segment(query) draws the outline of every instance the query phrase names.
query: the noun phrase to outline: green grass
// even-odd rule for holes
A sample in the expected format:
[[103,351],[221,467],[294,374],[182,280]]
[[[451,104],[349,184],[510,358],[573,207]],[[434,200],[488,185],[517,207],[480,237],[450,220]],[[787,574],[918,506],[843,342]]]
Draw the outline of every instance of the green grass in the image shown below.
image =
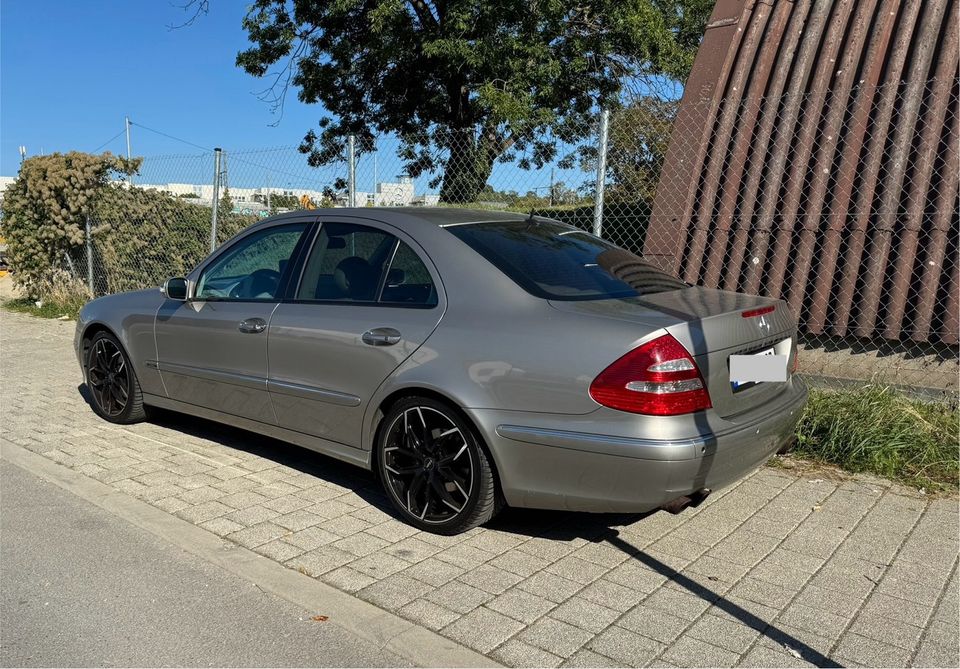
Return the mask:
[[86,301],[84,297],[64,302],[46,300],[39,306],[32,300],[28,298],[17,298],[3,302],[3,307],[11,311],[27,314],[43,318],[61,318],[65,316],[76,321],[80,309]]
[[960,430],[960,413],[957,409],[940,403],[918,401],[884,386],[868,386],[862,389],[850,391],[811,391],[808,404],[797,428],[798,442],[795,453],[815,461],[839,466],[850,471],[876,474],[932,491],[957,491],[960,472],[958,437]]

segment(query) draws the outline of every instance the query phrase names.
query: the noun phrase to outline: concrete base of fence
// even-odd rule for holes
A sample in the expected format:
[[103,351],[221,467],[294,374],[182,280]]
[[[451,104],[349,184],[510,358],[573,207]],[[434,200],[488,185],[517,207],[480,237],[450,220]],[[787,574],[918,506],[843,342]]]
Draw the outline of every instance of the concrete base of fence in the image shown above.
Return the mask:
[[849,382],[858,387],[867,382],[906,387],[920,394],[941,399],[945,396],[955,398],[959,390],[960,367],[955,351],[950,351],[948,347],[908,346],[894,342],[873,343],[844,340],[825,340],[821,338],[816,343],[800,342],[800,372],[806,376],[825,378],[840,383],[828,383],[829,387],[839,387]]

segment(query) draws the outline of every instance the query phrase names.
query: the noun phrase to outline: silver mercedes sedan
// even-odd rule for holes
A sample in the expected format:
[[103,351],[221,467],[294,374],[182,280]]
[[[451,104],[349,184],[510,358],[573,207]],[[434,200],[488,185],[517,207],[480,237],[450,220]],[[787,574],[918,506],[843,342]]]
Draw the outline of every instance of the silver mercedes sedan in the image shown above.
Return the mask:
[[504,506],[600,512],[678,511],[750,472],[789,444],[807,394],[796,371],[796,322],[782,301],[686,285],[617,246],[571,226],[539,217],[484,211],[409,208],[316,210],[283,214],[255,224],[224,244],[185,278],[170,278],[161,288],[101,297],[82,308],[74,342],[94,411],[111,423],[142,421],[153,406],[232,424],[374,470],[401,517],[421,529],[450,535],[487,522]]

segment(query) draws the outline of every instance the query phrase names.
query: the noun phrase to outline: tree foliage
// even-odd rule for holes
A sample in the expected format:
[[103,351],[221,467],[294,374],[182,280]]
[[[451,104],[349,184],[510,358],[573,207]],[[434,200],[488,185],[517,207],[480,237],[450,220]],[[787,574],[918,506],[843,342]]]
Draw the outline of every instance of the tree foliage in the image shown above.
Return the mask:
[[18,177],[4,192],[3,205],[2,234],[7,239],[9,260],[15,269],[14,282],[32,296],[48,281],[50,269],[63,265],[85,241],[85,224],[98,192],[107,185],[111,177],[130,174],[139,166],[139,160],[129,160],[107,153],[99,155],[71,152],[32,157],[23,161]]
[[557,142],[572,143],[590,132],[598,105],[616,107],[623,82],[639,78],[684,80],[689,72],[713,0],[550,0],[519,2],[506,0],[255,0],[242,22],[252,46],[238,54],[237,65],[256,77],[273,77],[268,94],[280,106],[288,86],[294,86],[302,103],[321,103],[329,113],[306,136],[301,147],[315,166],[343,158],[345,136],[359,136],[361,152],[371,146],[377,133],[396,133],[403,142],[401,153],[409,176],[440,172],[441,201],[472,202],[485,186],[495,160],[517,159],[521,167],[539,167],[558,158]]
[[[98,193],[91,216],[97,283],[106,293],[111,293],[159,285],[168,277],[186,275],[210,253],[211,207],[198,204],[157,191],[107,184]],[[257,220],[255,216],[235,214],[225,192],[221,198],[217,226],[217,245],[222,243]]]
[[611,115],[607,167],[609,177],[612,183],[607,195],[611,201],[620,202],[642,201],[652,203],[669,143],[674,121],[679,105],[677,101],[660,99],[652,97],[642,97]]
[[[97,155],[75,152],[28,158],[23,163],[18,177],[4,192],[1,232],[8,242],[8,252],[15,282],[33,299],[48,299],[64,289],[64,268],[86,268],[86,222],[90,221],[95,283],[100,290],[110,293],[158,285],[171,275],[186,274],[209,253],[211,208],[169,194],[128,185],[122,178],[136,171],[141,159],[128,160],[108,154]],[[224,241],[255,221],[256,217],[233,214],[222,202],[218,220],[218,244]]]

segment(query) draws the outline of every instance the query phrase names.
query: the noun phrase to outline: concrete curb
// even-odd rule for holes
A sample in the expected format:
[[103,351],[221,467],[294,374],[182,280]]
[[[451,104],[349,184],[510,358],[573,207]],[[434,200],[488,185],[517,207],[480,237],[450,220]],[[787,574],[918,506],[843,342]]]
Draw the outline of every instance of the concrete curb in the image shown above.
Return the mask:
[[252,551],[222,539],[214,534],[10,442],[0,437],[0,457],[49,482],[54,484],[163,539],[176,546],[311,612],[320,612],[330,616],[328,623],[406,659],[418,666],[451,667],[496,667],[501,666],[489,658],[444,637],[314,579],[294,571]]

